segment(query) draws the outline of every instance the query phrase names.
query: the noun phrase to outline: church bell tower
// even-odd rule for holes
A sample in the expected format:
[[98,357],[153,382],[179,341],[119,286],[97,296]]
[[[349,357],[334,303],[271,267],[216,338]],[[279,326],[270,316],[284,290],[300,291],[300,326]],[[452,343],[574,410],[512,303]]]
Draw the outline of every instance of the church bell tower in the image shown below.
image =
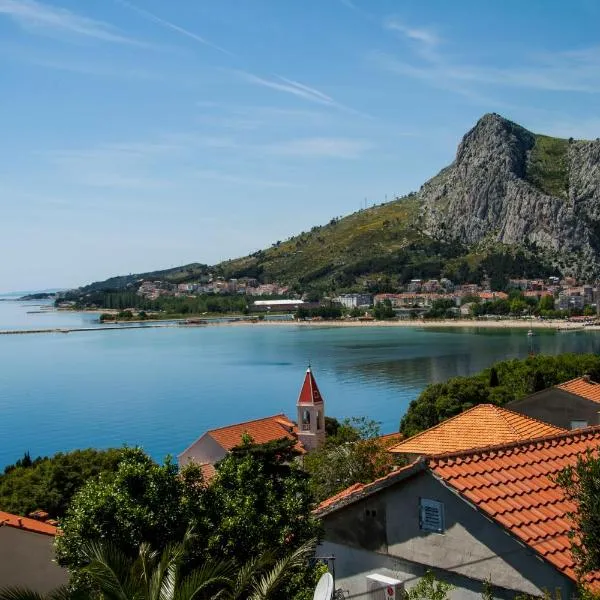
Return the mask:
[[306,372],[303,384],[298,398],[297,405],[298,439],[307,451],[320,447],[325,442],[325,425],[324,402],[319,390],[310,366],[309,366]]

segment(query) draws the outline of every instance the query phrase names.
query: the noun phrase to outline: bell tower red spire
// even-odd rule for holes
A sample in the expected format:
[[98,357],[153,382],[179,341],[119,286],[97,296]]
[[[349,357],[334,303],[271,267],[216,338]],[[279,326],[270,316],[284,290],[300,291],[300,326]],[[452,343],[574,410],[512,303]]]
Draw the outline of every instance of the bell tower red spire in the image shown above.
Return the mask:
[[310,365],[307,369],[302,387],[297,402],[298,426],[298,437],[303,446],[309,451],[322,445],[325,440],[325,426],[324,401],[319,390]]

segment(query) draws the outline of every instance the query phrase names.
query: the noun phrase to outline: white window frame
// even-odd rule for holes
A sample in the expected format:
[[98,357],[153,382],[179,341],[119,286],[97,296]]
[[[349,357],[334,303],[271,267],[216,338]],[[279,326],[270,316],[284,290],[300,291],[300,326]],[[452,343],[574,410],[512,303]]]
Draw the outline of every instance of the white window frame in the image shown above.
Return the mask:
[[[426,498],[419,498],[419,528],[423,531],[438,533],[444,533],[445,529],[445,519],[444,504],[438,501]],[[437,520],[438,525],[435,525],[430,515],[434,515],[437,512]]]

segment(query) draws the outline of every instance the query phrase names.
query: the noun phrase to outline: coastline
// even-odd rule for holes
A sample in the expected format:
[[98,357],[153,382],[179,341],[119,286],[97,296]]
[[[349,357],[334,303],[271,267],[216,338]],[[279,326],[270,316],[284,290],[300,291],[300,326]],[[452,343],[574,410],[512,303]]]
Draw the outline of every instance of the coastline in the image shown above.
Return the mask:
[[231,317],[220,320],[204,319],[204,322],[187,324],[185,319],[146,320],[142,321],[129,320],[116,322],[112,321],[103,326],[89,327],[67,327],[40,329],[0,330],[0,335],[44,333],[68,333],[98,331],[115,331],[127,329],[186,328],[246,326],[251,327],[293,327],[316,328],[339,328],[352,327],[356,328],[391,327],[422,329],[511,329],[569,331],[600,331],[600,324],[584,326],[580,323],[574,323],[557,320],[521,320],[517,319],[481,320],[462,319],[386,321],[360,321],[350,320],[330,321],[324,320],[302,321],[278,319],[268,320],[254,320]]

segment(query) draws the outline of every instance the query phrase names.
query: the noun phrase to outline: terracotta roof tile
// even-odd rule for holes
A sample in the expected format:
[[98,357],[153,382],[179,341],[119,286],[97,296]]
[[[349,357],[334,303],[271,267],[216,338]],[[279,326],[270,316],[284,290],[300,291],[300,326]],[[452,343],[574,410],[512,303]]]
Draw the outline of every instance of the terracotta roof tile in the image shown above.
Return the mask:
[[524,440],[564,432],[565,430],[492,404],[480,404],[427,430],[416,435],[390,448],[390,452],[426,455],[433,455]]
[[58,533],[57,527],[35,519],[23,517],[0,511],[0,526],[7,526],[28,531],[52,536],[56,536]]
[[294,432],[294,423],[288,420],[284,414],[280,414],[272,416],[227,426],[211,430],[207,432],[214,440],[226,450],[230,450],[242,443],[244,434],[249,435],[255,444],[261,444],[283,438],[292,439],[298,439]]
[[[556,568],[571,579],[576,579],[575,564],[570,549],[571,545],[568,534],[572,526],[567,514],[576,507],[565,498],[562,490],[555,481],[556,474],[566,466],[574,464],[579,456],[589,449],[597,453],[600,445],[600,426],[558,434],[526,442],[519,442],[467,452],[457,453],[429,458],[428,464],[433,473],[475,505],[483,512],[536,551]],[[600,589],[600,572],[591,574],[587,581],[591,589]]]
[[600,383],[594,382],[585,377],[580,377],[555,386],[557,388],[587,399],[600,403]]

